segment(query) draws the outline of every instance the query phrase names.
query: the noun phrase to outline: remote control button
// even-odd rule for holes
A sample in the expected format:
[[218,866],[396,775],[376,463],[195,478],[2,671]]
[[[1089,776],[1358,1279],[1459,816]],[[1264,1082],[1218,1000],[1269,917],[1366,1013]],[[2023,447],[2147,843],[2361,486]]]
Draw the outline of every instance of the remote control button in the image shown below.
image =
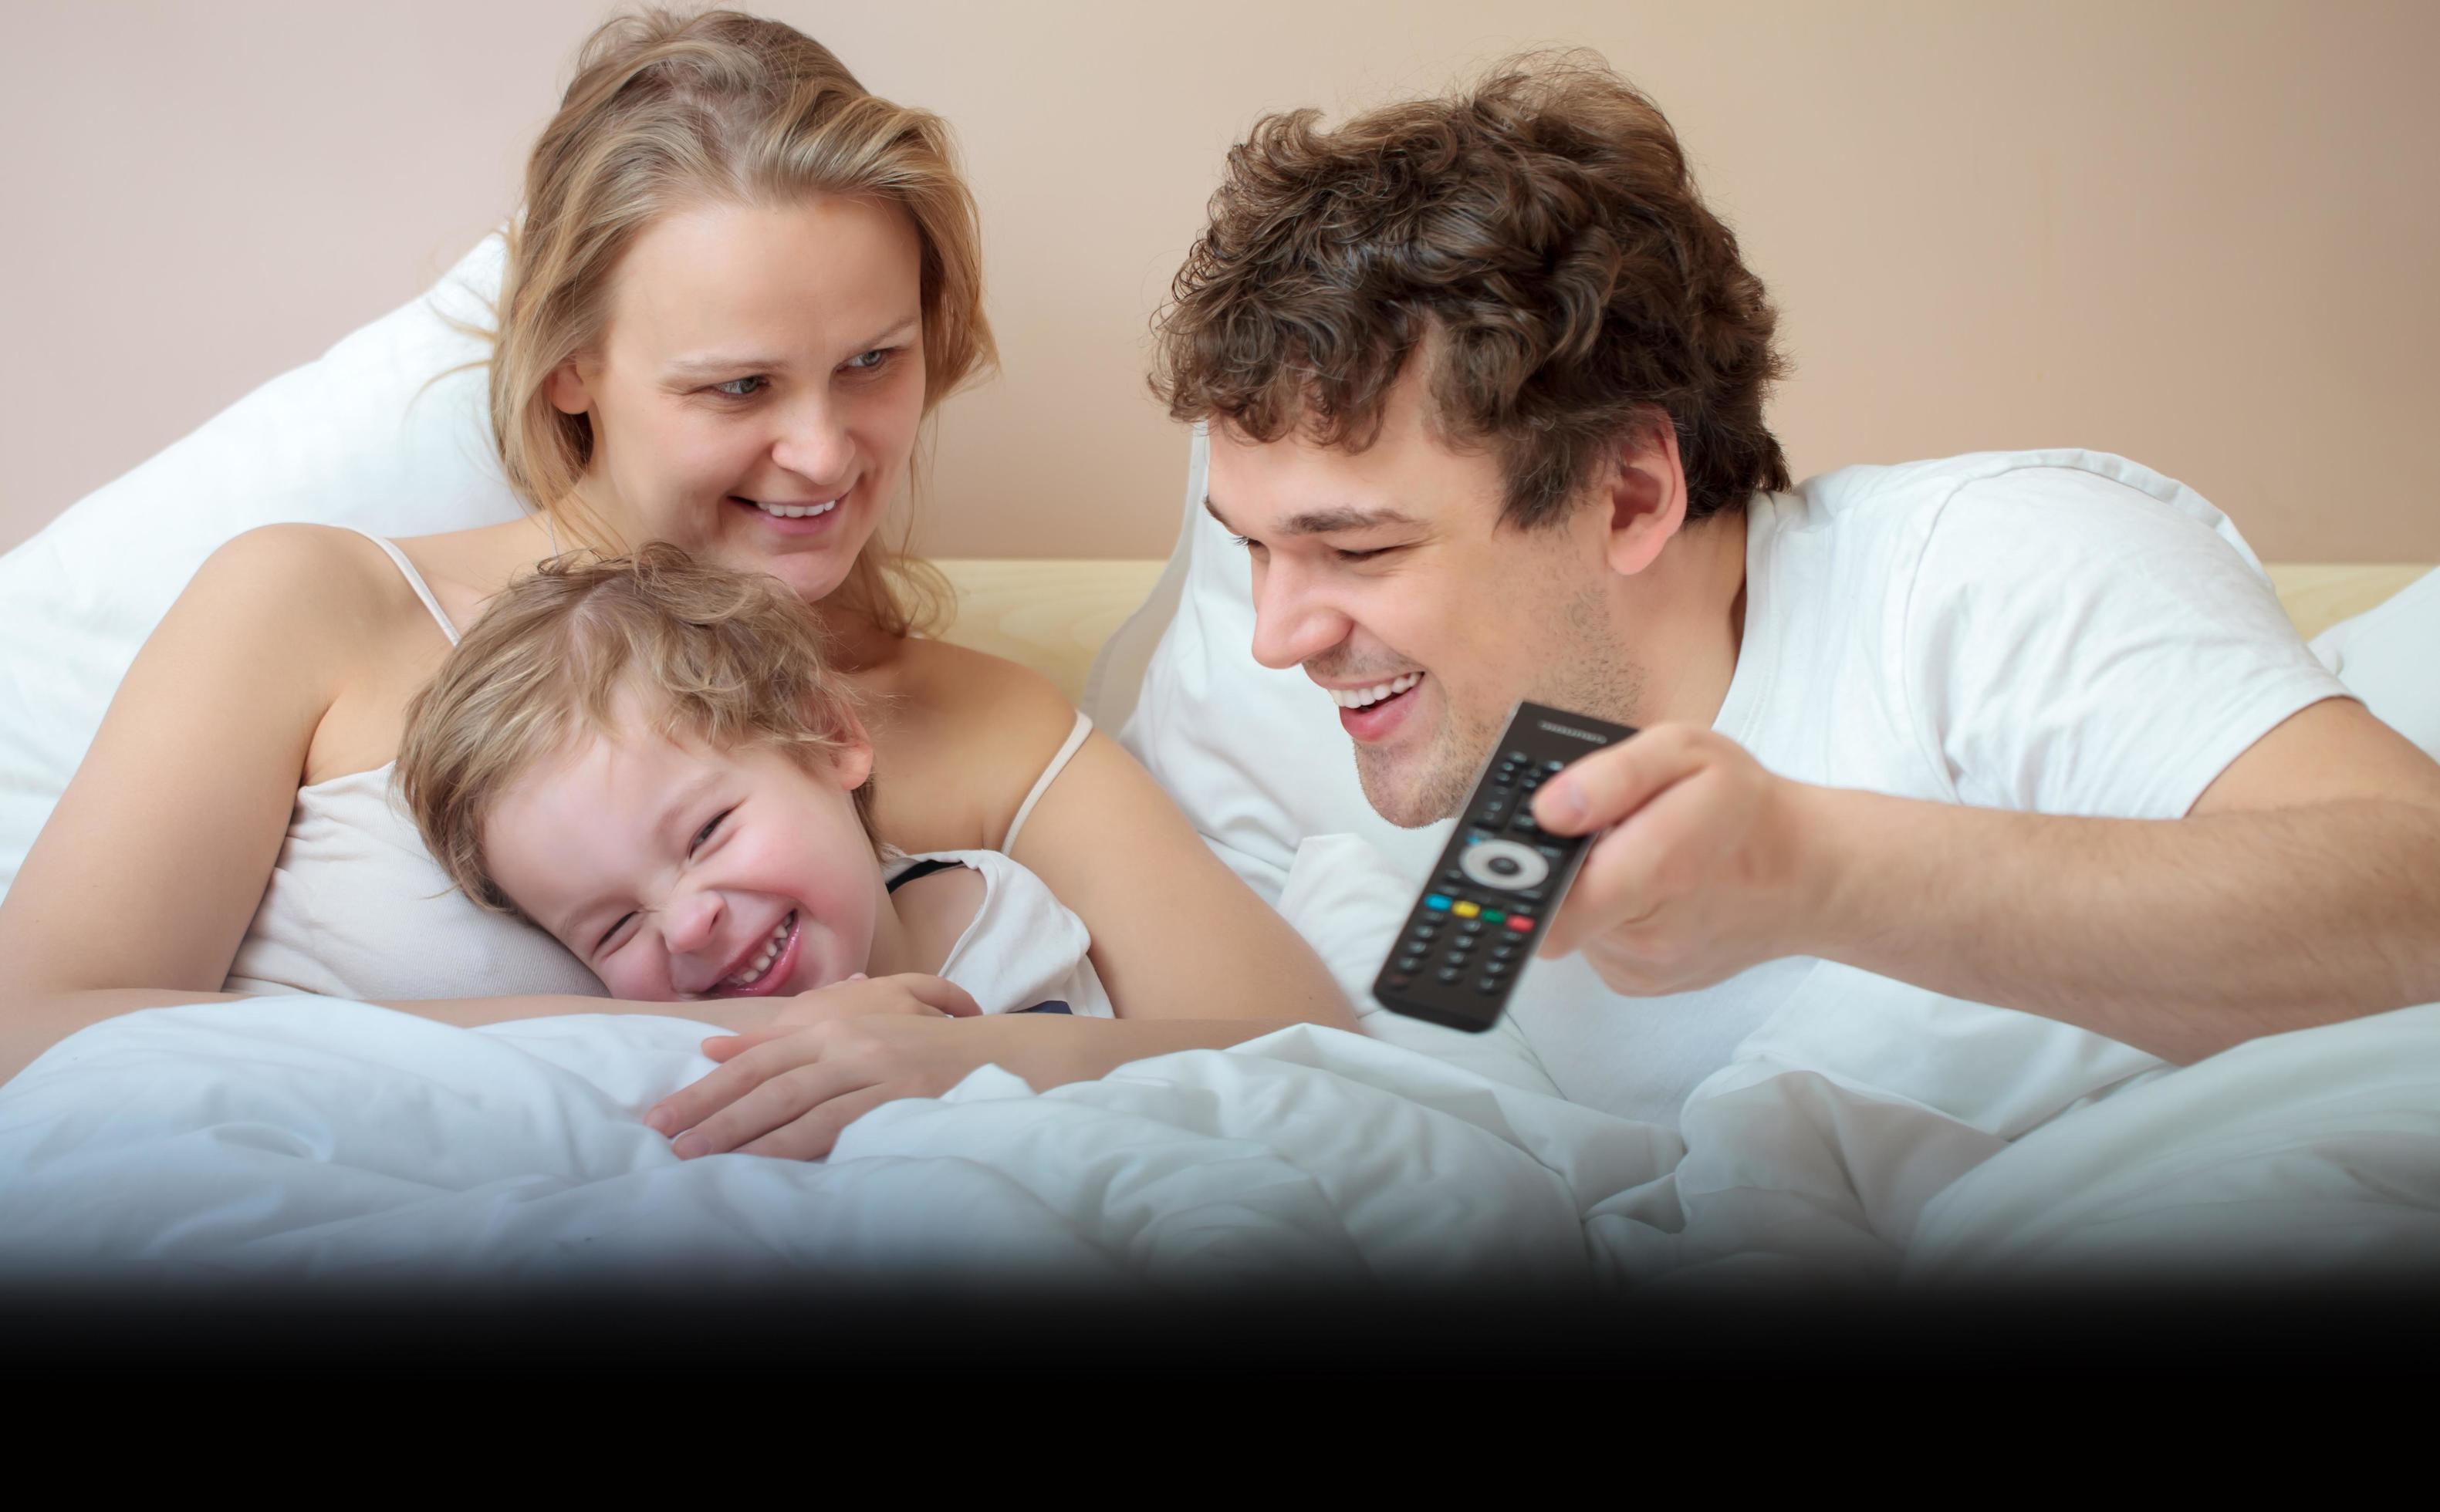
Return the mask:
[[1473,918],[1480,913],[1480,905],[1469,900],[1460,900],[1449,905],[1450,912],[1462,918]]
[[[1480,885],[1506,893],[1533,887],[1549,879],[1550,863],[1534,849],[1512,840],[1493,840],[1468,849],[1460,860],[1467,878]],[[1519,823],[1530,823],[1530,819],[1520,817]]]
[[1460,868],[1452,866],[1444,870],[1441,880],[1452,883],[1462,883],[1465,879],[1463,871]]
[[1437,980],[1445,985],[1453,985],[1462,979],[1462,972],[1453,968],[1443,968],[1437,974]]
[[1506,920],[1506,926],[1509,930],[1521,934],[1531,932],[1534,926],[1534,920],[1531,916],[1512,914]]
[[1468,952],[1463,950],[1452,950],[1444,956],[1444,964],[1452,967],[1462,967],[1468,963]]
[[1459,934],[1464,936],[1480,935],[1485,927],[1480,917],[1463,920],[1459,926]]
[[1486,908],[1480,916],[1482,922],[1491,925],[1498,925],[1503,922],[1507,916],[1503,911]]
[[1565,770],[1567,763],[1554,759],[1544,762],[1541,769],[1545,774],[1555,774]]
[[1513,961],[1520,952],[1514,945],[1502,944],[1489,952],[1489,959],[1494,962],[1502,963]]
[[1475,986],[1477,992],[1483,995],[1497,995],[1504,985],[1497,979],[1487,977],[1477,982]]
[[1411,981],[1411,977],[1404,974],[1391,974],[1384,978],[1384,985],[1391,990],[1404,989]]
[[1538,903],[1544,899],[1544,893],[1539,889],[1528,889],[1518,893],[1516,897],[1519,901],[1534,903]]
[[1420,954],[1411,953],[1399,958],[1396,963],[1396,970],[1405,973],[1410,973],[1425,965],[1425,958]]
[[1520,750],[1512,750],[1507,755],[1506,758],[1507,762],[1521,766],[1529,765],[1532,759],[1528,754]]
[[1452,909],[1452,900],[1439,893],[1426,896],[1424,906],[1428,910],[1436,912],[1446,912]]

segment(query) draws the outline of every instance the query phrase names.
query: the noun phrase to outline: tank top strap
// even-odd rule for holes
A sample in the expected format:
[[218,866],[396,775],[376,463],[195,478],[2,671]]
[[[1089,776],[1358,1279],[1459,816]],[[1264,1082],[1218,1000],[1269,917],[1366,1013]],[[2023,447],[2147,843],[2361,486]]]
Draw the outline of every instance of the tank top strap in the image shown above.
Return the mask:
[[458,641],[459,633],[422,577],[401,549],[388,539],[355,526],[342,526],[371,541],[388,557],[427,609],[454,647]]
[[1001,854],[1012,853],[1019,832],[1041,798],[1090,734],[1092,727],[1090,719],[1080,711],[1068,738],[1039,775],[1012,820],[998,848]]

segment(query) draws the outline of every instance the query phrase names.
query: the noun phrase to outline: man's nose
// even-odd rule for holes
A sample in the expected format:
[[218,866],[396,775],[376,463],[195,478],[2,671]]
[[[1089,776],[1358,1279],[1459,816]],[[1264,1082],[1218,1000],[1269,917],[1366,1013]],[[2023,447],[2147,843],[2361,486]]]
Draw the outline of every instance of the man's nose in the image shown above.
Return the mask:
[[1277,561],[1254,566],[1253,594],[1257,620],[1252,644],[1252,655],[1263,666],[1276,669],[1291,668],[1340,644],[1354,628],[1351,618],[1326,601],[1310,578],[1290,566]]
[[709,891],[691,891],[672,899],[663,912],[664,937],[669,951],[675,955],[691,955],[703,950],[714,942],[725,913],[719,895]]

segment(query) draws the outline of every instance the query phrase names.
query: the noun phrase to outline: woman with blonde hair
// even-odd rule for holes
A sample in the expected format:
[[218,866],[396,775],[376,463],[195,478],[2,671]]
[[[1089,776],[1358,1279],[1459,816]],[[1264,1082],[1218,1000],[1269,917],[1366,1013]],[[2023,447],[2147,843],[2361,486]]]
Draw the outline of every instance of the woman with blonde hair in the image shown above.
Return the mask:
[[[821,45],[777,22],[713,12],[614,19],[588,41],[561,108],[533,149],[501,294],[489,397],[504,471],[530,512],[493,527],[392,542],[333,527],[282,525],[239,537],[207,560],[134,664],[93,746],[0,909],[0,954],[11,970],[0,1032],[0,1076],[86,1023],[144,1007],[285,990],[359,999],[460,1024],[579,1012],[682,1012],[746,1035],[872,1014],[928,1021],[892,1030],[888,1086],[903,1096],[937,1093],[988,1060],[1047,1086],[1169,1049],[1232,1043],[1285,1021],[1348,1022],[1344,1004],[1310,949],[1217,863],[1145,773],[1038,675],[923,636],[942,584],[878,537],[883,513],[907,486],[920,430],[942,399],[992,363],[973,205],[938,118],[873,97]],[[388,792],[406,703],[490,597],[539,560],[574,547],[628,550],[654,542],[781,580],[811,607],[875,716],[878,833],[904,850],[1002,849],[1039,875],[1085,923],[1118,1021],[947,1017],[942,983],[907,977],[848,983],[798,998],[620,1004],[543,932],[458,898]]]

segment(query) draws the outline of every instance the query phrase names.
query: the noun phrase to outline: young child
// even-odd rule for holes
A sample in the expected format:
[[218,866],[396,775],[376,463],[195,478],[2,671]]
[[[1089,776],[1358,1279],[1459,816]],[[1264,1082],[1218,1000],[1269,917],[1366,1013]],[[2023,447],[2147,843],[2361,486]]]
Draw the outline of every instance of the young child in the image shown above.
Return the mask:
[[909,856],[879,848],[870,830],[872,757],[850,684],[833,668],[819,626],[778,581],[696,563],[678,548],[656,543],[629,558],[554,560],[500,594],[409,707],[396,780],[427,845],[455,881],[479,905],[521,916],[549,932],[621,1000],[672,1001],[806,993],[860,974],[933,973],[967,990],[986,1012],[1059,1012],[1110,1018],[1113,1010],[1088,958],[1086,929],[1032,874],[996,851]]

